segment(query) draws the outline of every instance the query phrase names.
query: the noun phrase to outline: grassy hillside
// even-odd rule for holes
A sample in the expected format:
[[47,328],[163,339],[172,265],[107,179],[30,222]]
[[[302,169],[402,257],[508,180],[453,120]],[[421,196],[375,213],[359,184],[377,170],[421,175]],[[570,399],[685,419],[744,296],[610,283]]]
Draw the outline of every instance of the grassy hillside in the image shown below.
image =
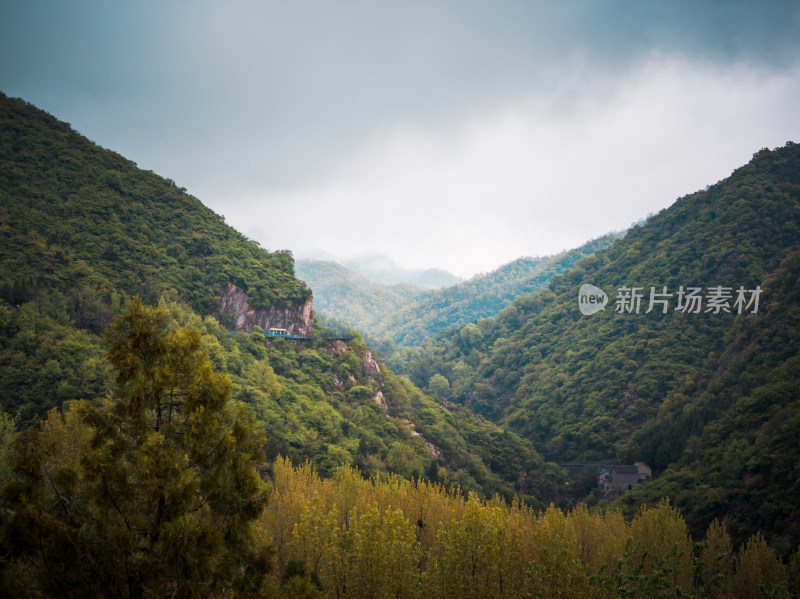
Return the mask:
[[[702,528],[714,515],[743,522],[761,507],[734,500],[733,490],[750,476],[718,453],[697,451],[707,440],[721,452],[729,435],[755,442],[763,428],[762,420],[735,418],[738,397],[747,398],[766,376],[781,377],[783,385],[797,385],[797,375],[790,357],[798,334],[786,302],[798,280],[781,273],[782,262],[800,246],[800,146],[789,143],[784,148],[757,152],[750,163],[705,190],[679,199],[674,205],[629,231],[625,238],[581,262],[565,274],[553,278],[548,290],[518,300],[499,315],[464,328],[449,342],[408,369],[413,381],[423,386],[437,374],[448,379],[450,400],[466,402],[477,412],[502,422],[534,442],[552,460],[615,458],[644,460],[667,475],[678,465],[705,463],[717,475],[684,492],[683,505],[698,501],[703,507],[692,524]],[[767,481],[765,494],[778,502],[769,534],[799,539],[796,526],[797,500],[777,500],[797,483],[797,472],[786,472],[775,485]],[[579,311],[578,290],[587,282],[604,290],[610,300],[605,310],[589,316]],[[798,396],[787,387],[779,397],[764,395],[759,418],[800,407]],[[698,287],[704,300],[699,314],[676,310],[679,288]],[[642,287],[644,296],[639,312],[617,312],[621,288]],[[730,312],[707,311],[709,290],[719,286],[731,287]],[[758,285],[761,289],[759,312],[735,309],[736,289],[754,290]],[[658,302],[648,314],[651,287],[661,294],[665,285],[672,294],[666,315]],[[738,362],[756,348],[748,337],[758,330],[760,342],[751,362]],[[800,460],[797,440],[784,447],[789,460]],[[727,435],[710,434],[721,427]]]

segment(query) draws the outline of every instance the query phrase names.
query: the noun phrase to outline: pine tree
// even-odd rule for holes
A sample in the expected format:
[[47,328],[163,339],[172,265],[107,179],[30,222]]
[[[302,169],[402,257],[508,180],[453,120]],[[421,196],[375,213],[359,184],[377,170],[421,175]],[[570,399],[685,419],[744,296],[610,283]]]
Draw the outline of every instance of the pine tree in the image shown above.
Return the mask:
[[248,414],[230,402],[230,380],[213,371],[195,330],[168,332],[163,311],[145,306],[136,298],[127,312],[111,326],[106,336],[108,359],[117,372],[117,393],[101,403],[80,401],[67,412],[65,423],[54,410],[40,432],[31,434],[29,443],[19,448],[15,465],[16,481],[4,492],[7,501],[3,521],[11,559],[3,584],[18,583],[17,593],[28,596],[173,597],[218,596],[230,591],[239,596],[257,596],[269,567],[269,549],[255,540],[253,524],[267,502],[266,486],[257,474],[263,440],[257,437]]

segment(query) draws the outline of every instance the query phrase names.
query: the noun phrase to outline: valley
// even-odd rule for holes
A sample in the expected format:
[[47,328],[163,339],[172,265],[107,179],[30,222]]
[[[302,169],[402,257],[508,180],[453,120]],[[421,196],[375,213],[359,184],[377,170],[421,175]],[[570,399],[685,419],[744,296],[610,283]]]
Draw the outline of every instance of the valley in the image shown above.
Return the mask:
[[[615,584],[643,595],[658,587],[670,596],[701,595],[714,579],[729,597],[760,583],[783,597],[800,581],[800,444],[800,145],[761,150],[731,175],[629,228],[552,256],[520,258],[493,271],[438,289],[374,280],[331,261],[295,261],[290,249],[268,250],[235,230],[182,187],[92,142],[31,103],[1,95],[0,106],[0,470],[4,588],[35,587],[34,597],[114,589],[140,597],[191,578],[211,596],[241,588],[257,596],[377,596],[378,590],[398,596],[456,596],[468,578],[475,596],[544,596],[560,580],[573,596],[600,596]],[[570,464],[603,463],[610,482],[642,464],[653,472],[599,494],[597,478],[577,484],[567,473]],[[83,557],[82,567],[56,557],[65,552]],[[161,567],[179,554],[179,574]],[[428,272],[433,281],[455,283],[442,272]]]

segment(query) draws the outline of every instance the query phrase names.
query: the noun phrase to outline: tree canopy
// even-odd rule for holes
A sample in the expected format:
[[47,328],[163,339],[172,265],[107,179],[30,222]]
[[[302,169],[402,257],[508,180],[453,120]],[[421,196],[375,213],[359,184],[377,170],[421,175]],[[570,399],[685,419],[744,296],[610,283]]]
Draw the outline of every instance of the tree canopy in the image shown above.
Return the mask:
[[234,590],[239,594],[256,594],[268,570],[269,549],[255,539],[252,524],[267,503],[267,490],[255,467],[263,462],[262,439],[257,435],[251,418],[243,406],[230,402],[230,378],[213,370],[196,331],[181,329],[167,333],[164,311],[146,307],[136,297],[127,313],[114,323],[107,334],[108,358],[117,374],[115,393],[101,402],[82,401],[72,404],[63,415],[53,408],[39,432],[31,432],[27,445],[19,444],[13,464],[13,481],[6,489],[2,524],[11,560],[5,572],[4,584],[27,596],[107,596],[122,597],[173,596],[178,597],[215,596]]

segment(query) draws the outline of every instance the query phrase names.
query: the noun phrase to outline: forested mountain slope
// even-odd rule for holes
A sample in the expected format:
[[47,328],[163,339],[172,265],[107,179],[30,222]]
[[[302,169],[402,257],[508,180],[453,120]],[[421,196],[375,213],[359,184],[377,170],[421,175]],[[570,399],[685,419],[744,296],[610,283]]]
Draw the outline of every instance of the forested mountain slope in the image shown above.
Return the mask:
[[[785,147],[757,152],[751,162],[706,190],[685,196],[607,249],[579,262],[571,271],[553,278],[548,290],[521,298],[495,318],[464,327],[452,340],[408,369],[413,381],[423,386],[437,373],[449,379],[451,401],[466,401],[476,412],[499,420],[533,441],[551,459],[563,461],[611,458],[646,460],[659,473],[679,465],[698,476],[682,503],[700,502],[693,523],[700,528],[715,516],[742,521],[762,507],[736,499],[733,491],[758,472],[772,472],[768,465],[741,461],[748,452],[738,452],[736,461],[723,455],[734,438],[746,444],[763,438],[765,459],[798,463],[800,448],[795,437],[780,445],[780,426],[800,408],[794,346],[798,336],[795,297],[798,280],[792,274],[793,252],[800,248],[800,146],[788,142]],[[788,499],[798,480],[797,469],[760,479],[767,498],[777,501],[770,534],[800,538],[797,529],[798,493]],[[593,284],[609,296],[605,309],[589,315],[580,313],[578,295],[583,284]],[[739,288],[746,303],[760,286],[759,306],[737,303]],[[699,311],[681,293],[698,287]],[[634,287],[641,296],[638,310],[628,300]],[[748,418],[741,415],[748,402],[759,403]],[[774,432],[776,445],[773,457],[769,449]],[[716,474],[703,480],[704,468]]]
[[407,284],[387,285],[373,281],[333,261],[313,260],[296,260],[296,273],[314,292],[315,311],[364,332],[370,332],[385,315],[398,310],[416,296],[425,292],[423,288]]
[[15,304],[30,298],[40,288],[78,294],[108,296],[111,288],[152,301],[163,294],[178,294],[203,314],[215,310],[223,286],[230,281],[246,291],[254,308],[302,303],[308,298],[309,290],[294,276],[292,255],[287,251],[266,252],[224,223],[223,219],[170,180],[137,168],[134,163],[74,133],[70,127],[22,101],[0,96],[0,286],[3,298]]
[[247,293],[251,307],[264,310],[273,306],[296,313],[310,300],[310,290],[293,275],[293,258],[288,251],[266,252],[225,224],[221,218],[169,180],[137,168],[134,163],[89,141],[63,123],[26,102],[0,95],[0,297],[11,309],[3,313],[0,366],[0,406],[17,416],[21,424],[33,424],[50,408],[70,399],[100,395],[108,384],[108,372],[98,335],[121,310],[126,297],[136,294],[152,304],[162,297],[183,301],[203,316],[219,310],[223,287],[232,282]]
[[479,274],[464,282],[441,289],[427,290],[409,285],[385,285],[369,280],[334,262],[303,260],[297,262],[297,273],[314,291],[316,308],[335,321],[357,329],[385,347],[406,346],[417,345],[446,330],[495,315],[517,298],[536,290],[544,289],[553,276],[571,267],[579,260],[611,244],[620,234],[613,233],[603,236],[572,250],[545,257],[522,257],[488,273]]
[[[233,283],[252,309],[294,314],[298,305],[310,306],[309,289],[294,277],[292,255],[261,250],[172,183],[98,147],[42,111],[4,96],[0,98],[0,274],[0,589],[8,596],[355,596],[523,596],[800,597],[800,552],[788,553],[797,545],[800,290],[800,152],[797,145],[760,153],[725,181],[684,199],[550,283],[549,290],[523,297],[495,318],[468,325],[411,370],[424,383],[434,376],[438,402],[374,358],[362,339],[331,340],[318,325],[303,340],[267,339],[253,323],[233,333],[220,306]],[[622,497],[624,509],[652,503],[626,523],[618,511],[538,509],[565,497],[564,473],[534,450],[533,438],[555,459],[604,457],[645,458],[661,475]],[[631,287],[652,288],[669,304],[666,313],[643,296],[639,310],[614,311],[618,296]],[[606,310],[582,315],[577,291],[588,282],[607,292]],[[716,516],[730,528],[737,543],[758,527],[788,560],[780,562],[758,533],[735,551],[721,523],[702,526]],[[678,311],[680,287],[700,286],[703,311]],[[686,514],[697,544],[688,536],[683,517],[661,497],[670,496]],[[487,415],[513,425],[528,439],[488,422]],[[730,301],[713,288],[730,286]],[[740,286],[747,305],[735,301]]]
[[[311,304],[310,290],[294,276],[294,261],[289,251],[267,252],[225,224],[219,217],[169,180],[140,169],[126,159],[87,140],[65,124],[25,102],[0,95],[0,408],[23,430],[38,423],[52,407],[63,408],[72,400],[102,398],[114,387],[101,335],[113,318],[124,312],[132,294],[159,306],[166,315],[169,331],[181,326],[197,330],[214,367],[232,380],[233,398],[250,406],[266,436],[265,457],[287,456],[296,461],[310,460],[324,476],[343,464],[357,464],[366,475],[393,472],[405,477],[422,476],[490,495],[497,491],[510,498],[516,491],[534,502],[548,501],[560,485],[560,472],[543,460],[530,443],[455,406],[449,411],[375,361],[363,341],[339,342],[324,339],[324,331],[314,330],[307,341],[268,340],[251,324],[234,336],[228,312],[220,313],[222,300],[239,301],[237,311],[266,311],[290,320],[304,317]],[[235,284],[236,294],[223,294]]]
[[730,335],[714,369],[688,382],[686,387],[670,395],[655,418],[646,424],[631,440],[630,447],[657,463],[670,463],[664,475],[623,497],[631,511],[643,503],[654,503],[666,496],[671,496],[695,531],[714,517],[727,521],[733,538],[740,542],[758,531],[768,531],[771,544],[787,556],[800,539],[800,520],[797,515],[800,492],[800,443],[797,436],[800,429],[800,249],[790,253],[775,272],[765,277],[762,287],[766,300],[761,318],[746,318],[739,328]]
[[457,285],[417,296],[397,311],[385,313],[379,323],[369,333],[378,339],[386,339],[399,346],[416,345],[443,331],[495,315],[510,304],[516,298],[545,288],[552,277],[570,268],[579,260],[611,244],[620,235],[608,234],[572,250],[545,257],[523,257],[506,264],[491,272],[478,275]]

